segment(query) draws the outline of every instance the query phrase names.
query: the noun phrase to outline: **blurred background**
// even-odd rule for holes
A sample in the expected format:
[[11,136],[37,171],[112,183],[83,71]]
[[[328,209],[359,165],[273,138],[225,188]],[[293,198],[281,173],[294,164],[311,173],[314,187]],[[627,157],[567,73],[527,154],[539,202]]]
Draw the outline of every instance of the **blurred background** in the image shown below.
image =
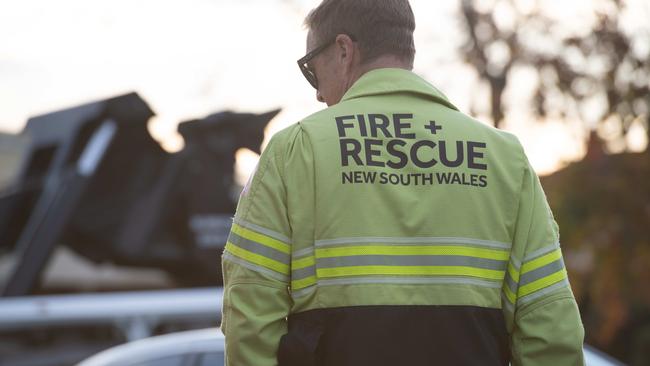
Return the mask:
[[[298,70],[296,60],[304,55],[306,34],[301,21],[319,0],[196,0],[174,1],[132,0],[0,1],[0,289],[0,365],[68,365],[105,347],[151,334],[218,325],[220,272],[219,257],[241,186],[245,183],[266,143],[275,132],[326,106],[316,102],[315,93]],[[586,327],[586,342],[631,365],[650,365],[650,21],[649,0],[454,0],[442,1],[410,0],[417,22],[415,71],[436,85],[463,111],[518,136],[542,182],[559,227],[569,276]],[[183,299],[188,293],[162,293],[173,289],[198,290],[214,313],[180,317],[175,309],[157,314],[124,314],[100,321],[101,310],[81,320],[56,301],[61,299],[90,304],[101,298],[64,298],[76,294],[132,294],[134,298],[154,293]]]

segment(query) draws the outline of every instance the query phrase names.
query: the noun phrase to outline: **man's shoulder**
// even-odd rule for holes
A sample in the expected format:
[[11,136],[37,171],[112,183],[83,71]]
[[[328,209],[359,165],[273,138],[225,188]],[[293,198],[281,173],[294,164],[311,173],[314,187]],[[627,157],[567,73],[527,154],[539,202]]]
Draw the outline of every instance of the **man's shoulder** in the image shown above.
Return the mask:
[[290,152],[297,148],[305,148],[306,143],[308,146],[312,136],[323,136],[323,130],[327,130],[331,125],[326,121],[334,121],[334,118],[345,110],[341,108],[341,104],[337,104],[314,113],[303,118],[287,126],[272,135],[266,150],[272,150],[276,155]]
[[294,139],[301,131],[301,126],[299,122],[295,122],[283,128],[274,134],[271,138],[271,143],[287,143]]
[[324,122],[334,119],[342,110],[338,104],[337,105],[326,108],[311,114],[287,126],[273,134],[269,143],[269,147],[274,146],[274,150],[290,147],[299,139],[307,138],[308,140],[310,134],[318,133],[318,129],[326,128],[328,124]]
[[456,126],[456,137],[460,140],[465,140],[482,143],[486,145],[492,159],[499,161],[499,164],[506,164],[509,169],[519,170],[524,168],[528,165],[525,151],[520,141],[516,135],[510,132],[497,128],[490,124],[481,121],[467,114],[457,111],[449,110],[443,114],[451,124]]
[[336,117],[342,114],[349,113],[354,110],[355,110],[354,105],[355,105],[354,101],[343,101],[336,104],[323,109],[309,115],[301,119],[298,123],[302,128],[312,128],[310,127],[321,125],[323,121],[333,121],[335,117]]
[[265,153],[275,155],[273,156],[283,155],[287,152],[288,148],[292,145],[296,138],[301,132],[301,127],[299,123],[294,123],[286,127],[285,127],[272,135],[267,146],[264,151]]
[[463,115],[468,122],[472,125],[472,128],[482,130],[485,134],[490,136],[495,139],[500,140],[509,147],[516,149],[521,149],[521,144],[519,140],[516,135],[510,132],[497,128],[492,125],[482,122],[468,115],[458,112]]

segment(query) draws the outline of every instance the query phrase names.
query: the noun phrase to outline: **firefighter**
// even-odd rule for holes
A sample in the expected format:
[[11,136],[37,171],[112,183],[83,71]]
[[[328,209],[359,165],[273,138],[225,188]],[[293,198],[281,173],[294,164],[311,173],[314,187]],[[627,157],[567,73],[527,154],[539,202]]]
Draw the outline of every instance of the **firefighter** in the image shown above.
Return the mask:
[[515,136],[480,123],[460,112],[439,90],[412,72],[414,16],[407,0],[325,0],[306,17],[308,54],[298,62],[301,70],[327,108],[274,135],[263,153],[253,177],[242,192],[222,261],[225,283],[222,330],[226,336],[226,357],[228,366],[361,365],[541,365],[583,365],[583,328],[562,258],[558,230],[540,183]]

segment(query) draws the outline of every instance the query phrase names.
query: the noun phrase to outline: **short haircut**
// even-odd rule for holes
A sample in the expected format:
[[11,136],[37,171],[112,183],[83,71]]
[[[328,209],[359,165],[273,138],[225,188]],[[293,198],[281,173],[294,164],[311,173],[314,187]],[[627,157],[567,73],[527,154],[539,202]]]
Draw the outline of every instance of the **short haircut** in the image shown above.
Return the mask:
[[352,36],[358,41],[361,53],[361,62],[366,63],[374,60],[383,55],[393,55],[412,65],[415,52],[413,33],[415,26],[414,16],[408,0],[323,0],[321,4],[310,12],[305,20],[305,26],[311,31],[314,38],[318,43],[326,42],[340,34],[346,34]]

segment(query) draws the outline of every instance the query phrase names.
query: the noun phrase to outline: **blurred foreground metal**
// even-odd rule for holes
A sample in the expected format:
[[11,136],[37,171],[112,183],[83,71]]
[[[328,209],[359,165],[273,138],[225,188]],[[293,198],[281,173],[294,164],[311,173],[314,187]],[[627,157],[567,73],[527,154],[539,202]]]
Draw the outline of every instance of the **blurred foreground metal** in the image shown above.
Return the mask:
[[221,306],[223,292],[220,287],[208,288],[154,291],[142,291],[99,294],[36,296],[17,297],[0,299],[0,366],[68,366],[110,347],[154,335],[185,330],[217,326],[220,322]]
[[0,300],[0,331],[21,330],[57,326],[93,325],[104,324],[113,325],[123,331],[126,339],[130,341],[151,336],[153,328],[162,322],[189,320],[199,320],[207,323],[220,321],[223,288],[208,288],[149,291],[70,295],[34,296],[9,298]]

